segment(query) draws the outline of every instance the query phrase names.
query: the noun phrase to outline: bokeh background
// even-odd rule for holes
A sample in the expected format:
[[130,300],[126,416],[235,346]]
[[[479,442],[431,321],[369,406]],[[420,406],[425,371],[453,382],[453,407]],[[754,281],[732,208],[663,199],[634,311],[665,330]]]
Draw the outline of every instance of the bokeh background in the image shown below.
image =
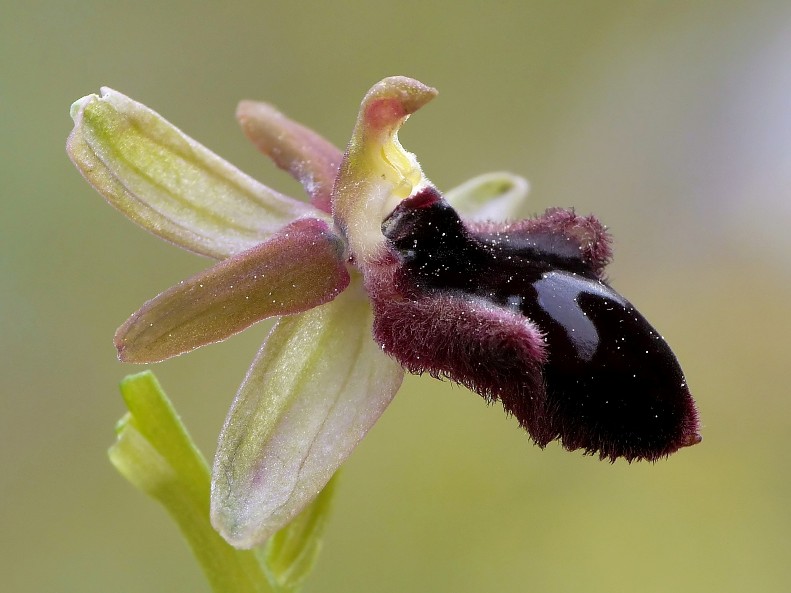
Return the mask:
[[[791,590],[791,401],[789,397],[791,270],[791,7],[787,0],[431,2],[192,2],[4,1],[0,21],[0,489],[0,572],[4,592],[206,592],[203,576],[163,510],[120,479],[104,454],[123,409],[116,385],[123,375],[141,369],[117,363],[111,340],[114,329],[146,299],[209,264],[140,231],[102,201],[73,169],[64,152],[70,102],[107,84],[145,103],[248,172],[292,195],[301,189],[248,146],[233,118],[239,98],[267,99],[343,146],[348,139],[360,99],[370,85],[389,74],[407,74],[439,88],[441,96],[408,122],[400,137],[438,186],[446,189],[478,173],[506,168],[532,180],[531,211],[559,204],[598,214],[617,238],[610,279],[662,332],[681,359],[702,414],[704,443],[656,464],[606,463],[552,446],[541,452],[512,421],[468,391],[426,378],[410,378],[387,413],[346,465],[322,556],[307,592],[571,592],[783,592]],[[211,456],[226,409],[267,328],[264,323],[229,341],[159,365],[155,369],[204,451]]]

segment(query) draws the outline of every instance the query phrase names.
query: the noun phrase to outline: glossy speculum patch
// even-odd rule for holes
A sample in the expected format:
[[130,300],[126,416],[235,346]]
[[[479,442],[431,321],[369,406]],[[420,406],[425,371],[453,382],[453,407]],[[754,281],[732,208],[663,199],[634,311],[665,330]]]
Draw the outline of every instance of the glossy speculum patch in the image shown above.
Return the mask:
[[[466,224],[434,188],[428,188],[402,202],[383,224],[383,231],[395,255],[394,294],[373,296],[375,309],[390,316],[375,323],[375,335],[385,350],[398,358],[409,370],[448,377],[470,387],[488,399],[502,401],[507,411],[514,414],[540,447],[558,438],[566,449],[582,449],[605,458],[657,459],[699,441],[697,414],[681,368],[665,340],[632,305],[605,282],[602,271],[610,256],[608,236],[598,221],[567,210],[551,210],[541,217],[509,224]],[[431,321],[438,316],[450,321],[443,325]],[[419,332],[448,335],[417,336]],[[399,330],[399,322],[411,327]]]

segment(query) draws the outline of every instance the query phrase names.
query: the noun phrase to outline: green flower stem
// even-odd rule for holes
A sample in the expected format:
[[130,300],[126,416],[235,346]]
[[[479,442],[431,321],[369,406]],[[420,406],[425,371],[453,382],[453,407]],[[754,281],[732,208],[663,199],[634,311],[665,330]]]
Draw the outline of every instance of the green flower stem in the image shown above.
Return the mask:
[[210,472],[206,461],[193,443],[170,402],[151,371],[126,377],[121,384],[121,392],[129,411],[116,426],[117,441],[109,450],[110,460],[120,473],[135,486],[161,503],[177,523],[199,562],[214,591],[226,593],[267,593],[275,590],[269,585],[266,573],[255,552],[250,550],[238,550],[227,544],[209,523]]

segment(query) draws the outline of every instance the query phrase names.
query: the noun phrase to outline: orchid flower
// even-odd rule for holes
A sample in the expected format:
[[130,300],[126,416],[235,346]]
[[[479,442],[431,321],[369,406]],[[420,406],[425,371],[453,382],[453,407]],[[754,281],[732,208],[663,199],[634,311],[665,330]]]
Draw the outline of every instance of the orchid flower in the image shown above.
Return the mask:
[[220,261],[147,302],[119,328],[114,339],[122,362],[157,362],[224,339],[261,320],[279,316],[238,391],[221,433],[212,476],[212,524],[235,547],[254,547],[294,518],[320,491],[387,407],[402,382],[404,370],[446,378],[471,388],[489,401],[500,401],[541,448],[556,439],[568,450],[579,449],[611,459],[655,460],[699,441],[697,413],[679,363],[661,336],[603,277],[611,252],[609,234],[594,216],[579,216],[572,210],[552,209],[538,217],[510,222],[527,194],[527,182],[505,172],[478,177],[442,195],[426,177],[414,155],[402,149],[396,134],[408,117],[437,95],[435,90],[407,77],[390,77],[376,84],[365,96],[345,155],[316,133],[264,103],[242,101],[236,114],[244,131],[261,151],[303,184],[311,203],[295,200],[258,183],[186,135],[146,107],[109,88],[76,101],[71,111],[76,125],[66,147],[78,170],[110,203],[147,230],[183,248]]

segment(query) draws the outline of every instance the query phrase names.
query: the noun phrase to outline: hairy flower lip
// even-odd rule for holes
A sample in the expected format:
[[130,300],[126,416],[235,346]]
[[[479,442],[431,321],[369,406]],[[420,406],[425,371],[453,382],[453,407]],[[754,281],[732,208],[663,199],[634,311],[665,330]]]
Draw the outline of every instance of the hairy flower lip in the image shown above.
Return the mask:
[[699,442],[697,413],[680,367],[668,345],[628,301],[604,282],[602,272],[610,256],[609,240],[598,220],[551,208],[543,216],[516,223],[464,223],[435,188],[427,187],[402,202],[381,226],[391,252],[364,269],[376,316],[374,337],[411,372],[444,376],[473,389],[489,401],[500,399],[541,448],[556,439],[567,449],[599,454],[601,458],[654,461],[679,449]]

